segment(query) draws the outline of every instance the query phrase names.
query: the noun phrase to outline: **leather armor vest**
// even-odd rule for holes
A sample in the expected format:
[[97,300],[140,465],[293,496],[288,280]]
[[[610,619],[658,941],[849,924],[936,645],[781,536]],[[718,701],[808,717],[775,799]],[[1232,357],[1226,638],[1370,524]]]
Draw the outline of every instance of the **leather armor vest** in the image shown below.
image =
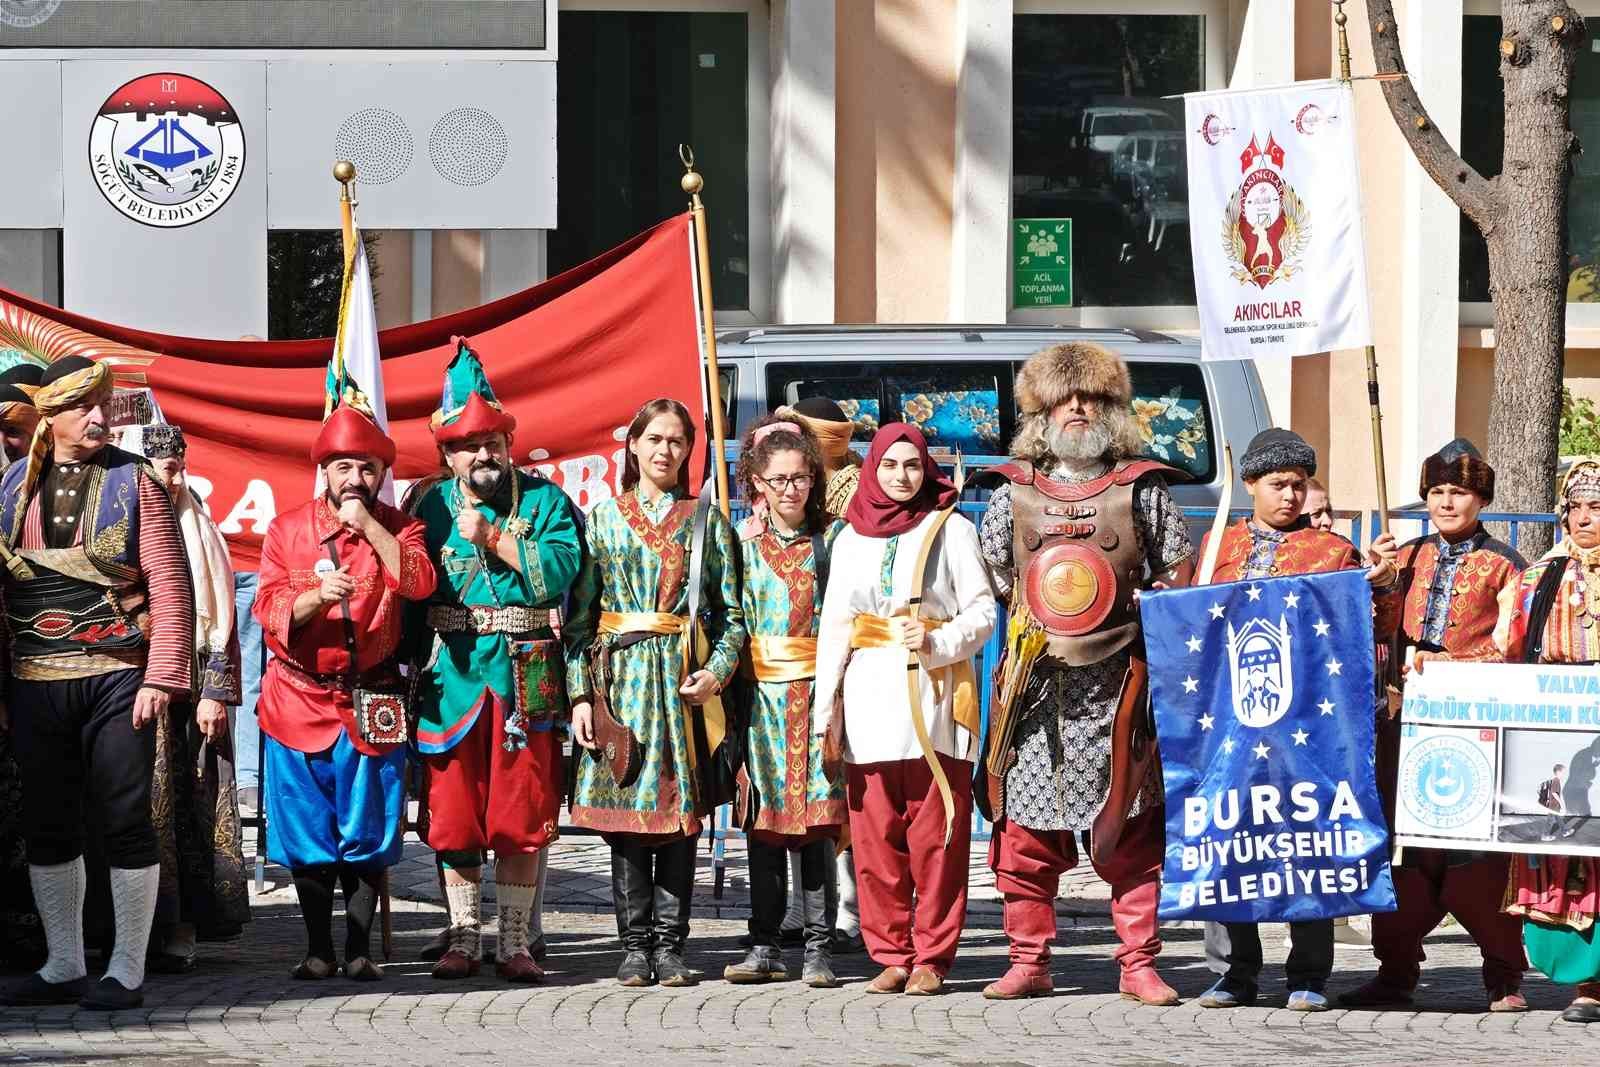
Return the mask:
[[1134,643],[1141,628],[1134,594],[1144,575],[1145,561],[1135,524],[1134,485],[1143,475],[1170,469],[1152,460],[1121,461],[1106,474],[1083,483],[1066,483],[1038,475],[1029,463],[1015,462],[996,469],[1012,483],[1014,600],[1023,600],[1048,637],[1045,656],[1070,666],[1084,666],[1098,662]]

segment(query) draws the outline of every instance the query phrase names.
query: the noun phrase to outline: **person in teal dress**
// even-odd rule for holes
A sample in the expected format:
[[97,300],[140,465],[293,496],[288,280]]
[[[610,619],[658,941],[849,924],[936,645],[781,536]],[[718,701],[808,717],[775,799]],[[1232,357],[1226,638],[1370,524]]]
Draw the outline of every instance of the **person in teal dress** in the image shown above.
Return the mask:
[[847,816],[841,768],[825,768],[820,737],[810,731],[816,669],[816,636],[826,580],[828,550],[843,524],[826,516],[822,455],[816,438],[798,422],[773,415],[757,420],[744,433],[737,479],[754,512],[737,527],[741,564],[741,604],[750,642],[733,690],[746,736],[746,759],[735,810],[748,835],[751,911],[749,952],[743,961],[726,967],[724,977],[734,983],[752,983],[787,978],[779,931],[785,911],[788,852],[799,851],[800,873],[795,889],[801,901],[806,943],[803,981],[823,989],[837,985],[831,966],[832,933],[839,905],[834,870],[835,848]]
[[477,356],[463,339],[459,341],[431,427],[450,476],[432,483],[415,503],[415,515],[424,525],[427,548],[442,579],[423,610],[412,615],[413,631],[425,639],[415,743],[424,771],[424,836],[440,857],[449,912],[448,946],[431,972],[437,979],[464,979],[480,969],[481,864],[485,849],[495,852],[499,930],[495,972],[510,982],[535,982],[544,977],[528,942],[542,850],[555,840],[564,776],[560,741],[567,717],[566,655],[556,631],[562,599],[578,575],[584,554],[577,523],[563,491],[551,481],[513,468],[510,448],[516,421],[497,401]]
[[[631,732],[642,750],[642,767],[627,785],[620,783],[596,738],[596,719],[608,714],[575,691],[572,712],[574,739],[591,754],[578,760],[570,815],[575,825],[600,832],[612,849],[612,888],[624,958],[617,975],[621,985],[693,985],[699,977],[685,962],[697,837],[713,803],[704,785],[728,728],[719,695],[734,674],[746,634],[739,603],[737,556],[729,523],[716,507],[698,509],[688,491],[686,462],[693,449],[694,425],[682,403],[659,398],[641,408],[628,427],[621,495],[601,502],[588,517],[587,548],[594,565],[592,589],[581,578],[566,627],[573,645],[596,635],[592,655],[610,664],[605,696],[610,716]],[[696,573],[701,581],[692,599],[690,583]],[[702,524],[705,532],[697,549],[694,534]]]

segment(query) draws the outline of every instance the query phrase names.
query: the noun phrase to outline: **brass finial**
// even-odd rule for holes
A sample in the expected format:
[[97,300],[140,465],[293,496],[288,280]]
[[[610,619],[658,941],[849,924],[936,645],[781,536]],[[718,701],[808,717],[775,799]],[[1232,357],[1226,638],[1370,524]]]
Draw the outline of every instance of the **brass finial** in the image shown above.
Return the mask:
[[679,155],[686,172],[680,180],[680,186],[684,192],[692,197],[698,196],[703,188],[704,182],[703,178],[695,169],[695,160],[692,148],[685,144],[679,144]]
[[356,167],[350,160],[337,160],[333,167],[333,177],[342,185],[341,200],[351,200],[351,186],[356,176]]
[[1340,66],[1340,79],[1348,83],[1352,79],[1351,66],[1351,57],[1347,27],[1348,17],[1343,10],[1343,6],[1346,0],[1332,0],[1335,8],[1334,22],[1337,28],[1338,42],[1338,54]]

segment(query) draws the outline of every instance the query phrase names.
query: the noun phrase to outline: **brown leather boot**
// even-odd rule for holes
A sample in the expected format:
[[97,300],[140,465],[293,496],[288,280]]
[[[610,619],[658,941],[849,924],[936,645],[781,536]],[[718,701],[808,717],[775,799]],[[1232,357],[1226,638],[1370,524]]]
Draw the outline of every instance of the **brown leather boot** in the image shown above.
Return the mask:
[[903,992],[906,988],[910,973],[906,968],[899,966],[888,966],[867,985],[866,992],[874,994],[898,994]]
[[905,986],[904,993],[909,996],[933,996],[944,993],[944,978],[930,967],[918,964],[913,970]]

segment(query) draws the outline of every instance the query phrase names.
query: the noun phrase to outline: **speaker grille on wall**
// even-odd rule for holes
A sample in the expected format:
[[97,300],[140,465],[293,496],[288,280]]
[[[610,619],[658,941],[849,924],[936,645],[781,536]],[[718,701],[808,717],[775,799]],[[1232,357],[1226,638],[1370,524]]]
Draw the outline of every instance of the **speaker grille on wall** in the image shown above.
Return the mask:
[[435,124],[429,139],[429,150],[434,167],[444,178],[458,185],[480,185],[492,180],[500,171],[507,158],[509,140],[503,126],[493,115],[479,108],[463,107],[448,112]]
[[335,158],[347,159],[356,165],[358,181],[367,184],[383,184],[393,181],[407,170],[414,157],[414,138],[403,119],[393,112],[382,108],[366,108],[349,115],[340,126],[335,141]]

